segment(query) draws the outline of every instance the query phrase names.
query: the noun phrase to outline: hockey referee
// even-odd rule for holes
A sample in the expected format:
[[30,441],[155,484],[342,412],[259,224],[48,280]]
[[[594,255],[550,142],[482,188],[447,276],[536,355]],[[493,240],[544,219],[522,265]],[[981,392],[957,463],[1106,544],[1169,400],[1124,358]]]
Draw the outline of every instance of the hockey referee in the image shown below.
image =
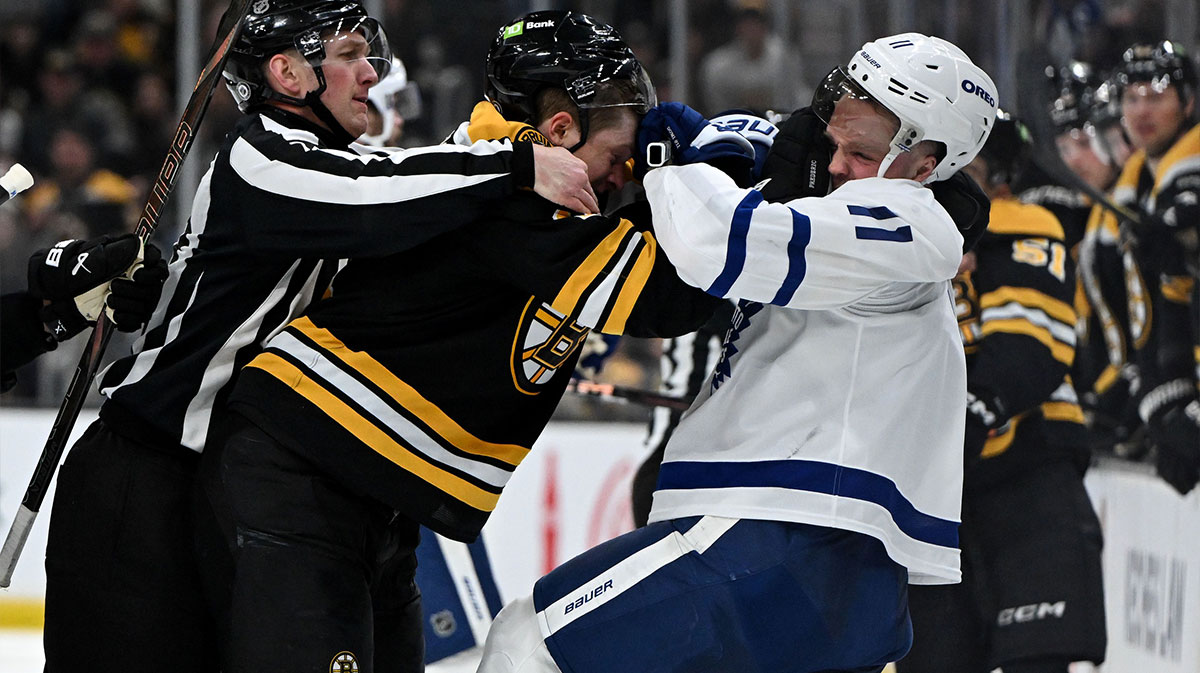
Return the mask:
[[44,639],[47,671],[214,671],[218,668],[213,626],[206,611],[193,550],[191,491],[199,456],[219,422],[235,373],[261,350],[261,344],[324,293],[341,257],[381,256],[397,252],[467,223],[524,187],[571,208],[594,211],[596,206],[583,163],[566,152],[508,140],[387,152],[352,142],[367,128],[367,91],[391,66],[385,33],[357,1],[258,0],[254,3],[223,74],[244,117],[226,138],[196,192],[188,226],[176,245],[163,295],[132,355],[118,360],[100,375],[101,417],[71,449],[60,474],[51,514],[46,563],[47,585]]

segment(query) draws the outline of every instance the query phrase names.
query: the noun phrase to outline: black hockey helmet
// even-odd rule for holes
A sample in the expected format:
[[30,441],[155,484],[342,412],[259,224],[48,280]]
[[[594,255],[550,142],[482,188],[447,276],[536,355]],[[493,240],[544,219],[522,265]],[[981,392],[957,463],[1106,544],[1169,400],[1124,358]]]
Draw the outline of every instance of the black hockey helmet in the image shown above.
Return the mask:
[[1087,119],[1089,123],[1098,128],[1102,129],[1121,122],[1121,103],[1118,83],[1113,77],[1099,83],[1091,92],[1087,100],[1088,107],[1087,114]]
[[1096,79],[1092,66],[1082,61],[1071,61],[1065,66],[1058,68],[1047,66],[1046,73],[1056,93],[1049,106],[1050,117],[1057,133],[1064,133],[1074,129],[1082,128],[1087,121],[1089,101]]
[[1122,93],[1128,85],[1140,82],[1148,82],[1155,91],[1162,92],[1170,85],[1175,85],[1182,102],[1195,92],[1197,81],[1196,66],[1191,60],[1182,44],[1168,40],[1156,43],[1138,43],[1128,48],[1122,55],[1121,62],[1116,71],[1116,79]]
[[[632,107],[640,116],[657,104],[656,94],[649,77],[632,51],[615,29],[584,14],[559,10],[548,10],[529,13],[511,22],[499,31],[487,56],[487,96],[509,120],[533,122],[536,116],[537,95],[548,87],[562,88],[580,111],[581,139],[575,150],[587,139],[587,110],[611,107]],[[634,94],[631,100],[606,99],[600,85],[616,81],[626,81],[633,85]]]
[[[240,110],[244,112],[269,100],[276,100],[302,106],[307,105],[335,131],[341,128],[318,98],[327,86],[322,67],[326,57],[326,44],[340,34],[358,32],[364,36],[369,46],[368,62],[374,67],[380,79],[385,77],[391,65],[391,54],[385,34],[377,21],[369,17],[363,5],[357,0],[255,0],[227,60],[223,73],[226,83]],[[294,47],[312,66],[318,81],[318,89],[301,99],[280,94],[269,87],[262,65],[272,56]]]
[[1032,136],[1026,125],[1002,109],[998,109],[994,126],[979,155],[987,162],[989,174],[988,178],[992,183],[1014,185],[1019,181],[1031,158],[1033,151]]

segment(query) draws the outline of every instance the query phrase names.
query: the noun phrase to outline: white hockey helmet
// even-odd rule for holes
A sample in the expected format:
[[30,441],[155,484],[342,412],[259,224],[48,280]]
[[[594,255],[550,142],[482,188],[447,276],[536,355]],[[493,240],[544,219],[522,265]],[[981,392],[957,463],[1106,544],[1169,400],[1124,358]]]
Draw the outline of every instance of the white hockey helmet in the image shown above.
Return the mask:
[[900,127],[892,141],[890,151],[881,164],[878,175],[882,176],[898,155],[924,140],[940,142],[946,146],[946,155],[935,167],[926,183],[947,179],[975,158],[987,139],[995,120],[998,103],[995,86],[990,77],[956,46],[940,38],[916,33],[905,33],[868,42],[845,65],[834,69],[819,86],[813,100],[813,110],[827,122],[837,100],[846,95],[874,100],[899,117]]
[[398,113],[396,96],[409,85],[406,69],[398,57],[392,56],[390,69],[387,76],[368,89],[368,101],[380,114],[382,118],[382,128],[379,134],[375,135],[365,132],[359,137],[358,141],[372,146],[383,147],[391,135],[395,120]]

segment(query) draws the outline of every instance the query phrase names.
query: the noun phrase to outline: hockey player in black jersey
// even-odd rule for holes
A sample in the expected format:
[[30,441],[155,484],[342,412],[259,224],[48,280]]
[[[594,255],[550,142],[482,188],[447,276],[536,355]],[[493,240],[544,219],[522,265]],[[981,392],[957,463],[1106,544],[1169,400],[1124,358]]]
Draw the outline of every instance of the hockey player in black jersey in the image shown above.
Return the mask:
[[99,419],[71,449],[59,477],[50,520],[44,641],[47,671],[215,671],[218,666],[212,624],[203,600],[193,549],[191,493],[199,455],[220,423],[236,371],[261,351],[261,344],[325,292],[341,256],[387,256],[465,224],[526,187],[574,209],[596,208],[584,165],[565,151],[509,140],[386,152],[352,142],[366,127],[366,93],[391,64],[385,34],[357,0],[256,0],[233,48],[224,73],[230,91],[245,115],[224,141],[195,195],[189,223],[175,248],[164,293],[132,355],[116,361],[99,376],[104,397]]
[[1107,231],[1117,230],[1125,259],[1126,296],[1129,302],[1130,359],[1136,371],[1134,390],[1138,416],[1145,424],[1147,436],[1155,449],[1156,468],[1160,476],[1181,494],[1187,494],[1200,480],[1200,398],[1197,381],[1197,345],[1200,341],[1200,293],[1197,289],[1197,266],[1200,259],[1200,126],[1196,121],[1197,66],[1177,42],[1135,44],[1124,52],[1118,74],[1124,123],[1136,151],[1125,164],[1113,193],[1115,202],[1134,212],[1125,219],[1104,212],[1100,226]]
[[[954,282],[960,331],[967,356],[968,390],[962,523],[960,531],[964,582],[956,585],[909,587],[914,639],[912,651],[896,665],[901,673],[961,672],[984,673],[1001,666],[1006,673],[1066,673],[1070,661],[1103,661],[1106,643],[1102,578],[1100,572],[1101,532],[1081,479],[1088,462],[1082,415],[1068,373],[1074,353],[1074,270],[1061,224],[1048,209],[1018,201],[1011,190],[1022,164],[1021,147],[1029,141],[1020,124],[1002,112],[979,157],[965,168],[992,198],[989,230],[964,260],[964,270]],[[1036,617],[1024,617],[1031,605]]]
[[[1074,304],[1077,312],[1077,344],[1072,376],[1087,418],[1091,446],[1125,455],[1142,452],[1134,401],[1129,392],[1131,381],[1128,353],[1128,310],[1123,279],[1124,269],[1119,242],[1112,229],[1098,226],[1104,207],[1077,189],[1065,186],[1047,185],[1021,191],[1019,199],[1050,209],[1063,225],[1066,241],[1077,267],[1077,284]],[[1092,188],[1106,194],[1112,189],[1122,165],[1132,152],[1121,124],[1119,95],[1114,79],[1101,80],[1086,63],[1073,62],[1060,77],[1061,90],[1050,106],[1058,154],[1067,167]]]
[[[420,603],[412,578],[418,524],[463,542],[476,538],[508,479],[542,430],[562,395],[588,330],[661,337],[691,331],[708,319],[718,300],[681,282],[662,254],[639,206],[615,216],[577,214],[532,194],[518,194],[474,217],[476,222],[406,252],[352,261],[338,274],[330,295],[274,336],[242,372],[229,401],[244,421],[218,454],[206,451],[204,477],[237,565],[229,605],[230,633],[225,650],[227,671],[325,671],[340,656],[366,670],[421,670]],[[583,15],[550,10],[525,16],[502,29],[488,58],[489,102],[481,103],[453,139],[466,145],[484,138],[523,138],[569,148],[585,160],[596,192],[623,186],[639,119],[656,101],[649,79],[616,31]],[[752,164],[750,144],[731,131],[731,152]]]

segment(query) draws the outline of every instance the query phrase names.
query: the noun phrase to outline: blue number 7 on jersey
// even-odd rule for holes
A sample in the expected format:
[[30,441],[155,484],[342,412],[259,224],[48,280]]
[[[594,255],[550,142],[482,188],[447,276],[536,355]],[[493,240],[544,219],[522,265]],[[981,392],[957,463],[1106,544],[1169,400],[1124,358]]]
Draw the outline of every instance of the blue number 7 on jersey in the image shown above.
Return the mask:
[[[905,242],[911,242],[913,238],[910,226],[905,225],[893,230],[877,227],[855,226],[855,231],[857,239]],[[885,206],[871,207],[848,205],[847,207],[850,214],[864,217],[869,217],[876,220],[884,220],[899,217]]]

